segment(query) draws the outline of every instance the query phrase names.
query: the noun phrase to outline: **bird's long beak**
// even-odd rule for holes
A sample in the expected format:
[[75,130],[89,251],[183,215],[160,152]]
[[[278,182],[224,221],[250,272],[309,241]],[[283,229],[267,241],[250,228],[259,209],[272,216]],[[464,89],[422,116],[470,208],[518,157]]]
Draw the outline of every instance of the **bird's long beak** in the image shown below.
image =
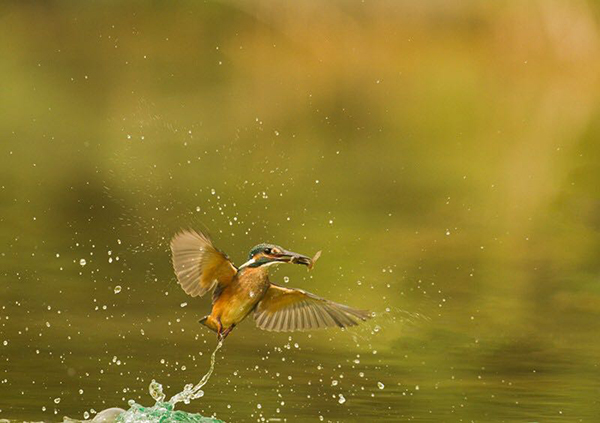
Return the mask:
[[310,265],[311,262],[311,258],[294,252],[288,251],[283,251],[276,255],[278,261],[287,262],[287,263],[296,264]]
[[314,258],[311,258],[307,256],[300,254],[288,251],[284,251],[276,258],[280,261],[289,263],[293,264],[297,264],[306,265],[311,270],[314,264],[320,255],[320,251],[316,254]]

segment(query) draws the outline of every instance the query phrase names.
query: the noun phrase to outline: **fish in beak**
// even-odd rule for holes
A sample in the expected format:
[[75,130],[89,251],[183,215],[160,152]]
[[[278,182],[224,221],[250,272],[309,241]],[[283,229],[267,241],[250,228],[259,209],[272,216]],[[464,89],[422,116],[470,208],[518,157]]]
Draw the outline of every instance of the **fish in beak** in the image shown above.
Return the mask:
[[313,258],[300,254],[288,251],[283,251],[277,255],[277,259],[281,261],[293,264],[297,264],[306,265],[310,271],[321,254],[321,251],[317,252]]

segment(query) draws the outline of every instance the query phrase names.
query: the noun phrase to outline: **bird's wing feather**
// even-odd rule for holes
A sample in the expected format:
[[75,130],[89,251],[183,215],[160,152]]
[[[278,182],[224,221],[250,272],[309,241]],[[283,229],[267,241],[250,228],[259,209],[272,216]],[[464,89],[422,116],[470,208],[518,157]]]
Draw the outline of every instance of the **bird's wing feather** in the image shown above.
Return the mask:
[[170,244],[171,246],[173,267],[179,283],[184,291],[192,297],[202,296],[216,286],[227,286],[233,279],[237,270],[225,254],[214,247],[211,240],[206,234],[192,230],[184,230],[173,237]]
[[265,295],[257,305],[254,315],[257,326],[261,329],[269,331],[289,331],[304,330],[328,327],[347,327],[357,325],[360,321],[364,321],[371,317],[371,312],[356,309],[324,299],[300,289],[287,288],[271,284]]

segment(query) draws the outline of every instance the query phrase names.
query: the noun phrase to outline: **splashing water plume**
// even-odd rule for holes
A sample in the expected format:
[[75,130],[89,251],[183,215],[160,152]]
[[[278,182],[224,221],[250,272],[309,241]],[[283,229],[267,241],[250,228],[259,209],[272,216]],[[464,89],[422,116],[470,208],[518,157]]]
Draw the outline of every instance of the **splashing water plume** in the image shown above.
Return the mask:
[[[130,400],[128,403],[130,407],[127,411],[116,408],[107,409],[101,412],[92,420],[85,421],[109,423],[112,422],[129,423],[144,422],[150,423],[173,422],[204,423],[223,423],[223,421],[213,418],[205,417],[199,414],[188,413],[183,411],[175,411],[175,405],[181,402],[188,404],[193,400],[202,397],[204,393],[201,388],[207,383],[214,370],[216,359],[216,354],[223,344],[223,340],[220,340],[211,356],[210,365],[209,369],[206,373],[196,385],[190,384],[186,384],[182,391],[173,396],[169,401],[165,402],[166,395],[164,394],[162,385],[153,379],[149,386],[149,393],[156,402],[152,407],[145,407]],[[64,422],[78,422],[80,421],[65,417]]]
[[[204,393],[201,389],[208,381],[214,370],[217,352],[223,346],[223,340],[220,340],[217,345],[211,356],[210,367],[206,374],[202,378],[199,383],[194,386],[193,384],[186,384],[183,391],[175,395],[169,400],[169,404],[174,406],[181,401],[187,404],[192,400],[202,397]],[[162,398],[164,399],[164,394],[162,394]],[[154,380],[153,383],[157,383]]]
[[184,386],[183,390],[177,394],[173,395],[169,401],[164,402],[166,396],[160,383],[153,379],[148,388],[152,397],[157,402],[151,407],[144,407],[132,401],[129,404],[131,408],[116,418],[118,422],[137,422],[141,421],[158,422],[169,421],[196,422],[209,423],[222,421],[216,419],[204,417],[199,414],[190,414],[183,411],[174,411],[176,404],[180,402],[188,404],[193,400],[200,398],[205,395],[202,387],[205,385],[215,369],[215,362],[217,357],[217,353],[223,345],[223,340],[220,340],[210,357],[210,367],[206,373],[195,386],[191,382]]
[[151,407],[145,407],[135,403],[131,405],[130,409],[118,416],[115,421],[121,423],[129,423],[146,422],[150,423],[173,422],[200,423],[223,423],[223,421],[213,418],[203,416],[199,414],[189,413],[182,411],[175,411],[170,403],[157,403]]
[[130,423],[143,421],[146,422],[156,422],[173,421],[203,423],[218,423],[222,421],[216,419],[174,410],[176,404],[181,402],[188,404],[193,400],[202,397],[204,393],[201,388],[207,383],[214,370],[216,359],[216,355],[223,344],[223,340],[220,340],[214,350],[211,356],[210,365],[209,369],[206,373],[196,385],[190,384],[186,384],[182,391],[173,396],[168,402],[164,402],[166,395],[164,394],[162,385],[153,379],[149,386],[149,393],[156,402],[154,406],[150,407],[144,407],[132,401],[129,402],[130,409],[118,416],[116,422]]

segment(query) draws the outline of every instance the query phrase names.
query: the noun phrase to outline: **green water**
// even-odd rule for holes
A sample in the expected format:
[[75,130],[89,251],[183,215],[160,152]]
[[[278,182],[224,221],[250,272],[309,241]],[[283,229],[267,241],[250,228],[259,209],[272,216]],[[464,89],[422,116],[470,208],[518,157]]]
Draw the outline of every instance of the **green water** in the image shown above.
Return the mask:
[[[585,1],[555,2],[536,0],[527,2],[301,2],[2,2],[0,15],[0,418],[15,421],[60,421],[64,416],[88,420],[107,408],[137,404],[130,413],[173,413],[155,408],[147,387],[155,379],[171,397],[191,383],[199,398],[177,404],[174,410],[234,422],[596,422],[600,413],[600,74],[598,3]],[[288,334],[259,331],[250,318],[235,328],[219,351],[211,378],[196,392],[194,388],[209,369],[216,335],[197,323],[210,310],[210,298],[188,298],[177,284],[170,265],[169,239],[178,229],[208,227],[217,245],[239,266],[256,243],[271,242],[306,255],[324,251],[313,271],[289,264],[272,270],[272,281],[377,313],[373,320],[347,331],[331,330]]]
[[138,404],[134,404],[125,412],[117,417],[116,421],[120,423],[147,422],[153,423],[166,422],[203,423],[223,423],[222,420],[204,417],[199,414],[188,413],[181,411],[174,410],[172,405],[168,403],[158,403],[151,407],[145,407]]
[[[166,402],[157,402],[152,406],[143,406],[132,401],[129,402],[130,408],[126,410],[116,407],[103,410],[93,417],[93,419],[79,420],[65,417],[63,423],[80,423],[84,422],[103,423],[133,423],[137,422],[152,423],[180,422],[197,423],[223,423],[222,420],[206,417],[198,414],[175,410],[173,404]],[[91,417],[87,415],[83,417]]]

